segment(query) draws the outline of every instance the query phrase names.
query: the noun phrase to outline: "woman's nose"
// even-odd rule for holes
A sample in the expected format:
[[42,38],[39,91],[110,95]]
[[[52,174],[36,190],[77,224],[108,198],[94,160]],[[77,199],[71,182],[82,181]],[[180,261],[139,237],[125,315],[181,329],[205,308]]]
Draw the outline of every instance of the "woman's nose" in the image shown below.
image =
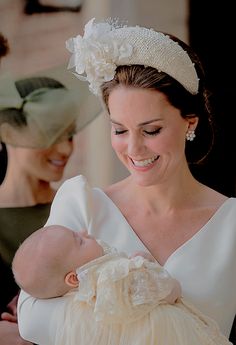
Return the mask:
[[136,136],[130,136],[128,143],[128,154],[131,156],[135,156],[139,154],[140,154],[144,147],[143,143],[142,138],[140,138]]
[[68,139],[61,141],[54,145],[55,148],[59,153],[69,157],[72,153],[73,149],[73,139]]

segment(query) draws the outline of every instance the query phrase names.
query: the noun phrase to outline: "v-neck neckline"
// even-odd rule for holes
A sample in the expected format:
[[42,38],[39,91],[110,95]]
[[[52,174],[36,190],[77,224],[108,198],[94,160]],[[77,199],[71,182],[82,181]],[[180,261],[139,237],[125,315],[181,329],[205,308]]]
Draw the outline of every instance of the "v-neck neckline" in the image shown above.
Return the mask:
[[[229,197],[221,204],[215,212],[201,228],[196,232],[187,240],[183,243],[170,254],[166,260],[164,264],[160,264],[156,258],[155,259],[161,267],[165,268],[172,259],[175,256],[179,253],[187,246],[193,241],[204,233],[211,223],[215,221],[215,220],[225,207],[228,203],[230,201],[234,198],[230,197]],[[109,197],[103,190],[99,188],[94,188],[97,190],[101,192],[102,194],[106,199],[113,207],[119,215],[123,220],[123,221],[129,228],[132,233],[136,238],[145,247],[149,254],[153,255],[152,254],[146,246],[144,242],[142,241],[128,221],[119,208]]]

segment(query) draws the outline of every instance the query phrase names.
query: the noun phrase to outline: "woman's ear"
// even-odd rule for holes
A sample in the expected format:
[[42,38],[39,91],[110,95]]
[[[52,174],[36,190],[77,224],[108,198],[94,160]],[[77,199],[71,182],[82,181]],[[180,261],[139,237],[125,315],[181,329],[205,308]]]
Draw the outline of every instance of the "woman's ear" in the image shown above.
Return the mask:
[[65,277],[65,283],[69,286],[74,288],[79,286],[79,280],[78,280],[76,272],[72,271],[68,273],[67,274]]
[[198,123],[199,119],[198,117],[193,115],[194,116],[188,117],[186,119],[188,123],[188,130],[194,130],[192,131],[196,130]]

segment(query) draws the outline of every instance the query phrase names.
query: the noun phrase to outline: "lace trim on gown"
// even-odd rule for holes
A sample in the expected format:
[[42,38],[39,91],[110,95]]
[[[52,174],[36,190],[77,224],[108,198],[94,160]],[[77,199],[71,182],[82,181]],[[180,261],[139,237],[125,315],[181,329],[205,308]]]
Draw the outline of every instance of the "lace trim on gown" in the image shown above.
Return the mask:
[[123,253],[118,253],[115,249],[103,244],[105,255],[85,265],[77,270],[78,278],[80,282],[78,291],[76,293],[75,299],[81,302],[85,302],[93,306],[96,320],[110,323],[119,322],[129,322],[141,318],[160,303],[165,303],[165,297],[169,295],[174,287],[175,283],[168,273],[157,263],[151,262],[140,256],[129,258]]

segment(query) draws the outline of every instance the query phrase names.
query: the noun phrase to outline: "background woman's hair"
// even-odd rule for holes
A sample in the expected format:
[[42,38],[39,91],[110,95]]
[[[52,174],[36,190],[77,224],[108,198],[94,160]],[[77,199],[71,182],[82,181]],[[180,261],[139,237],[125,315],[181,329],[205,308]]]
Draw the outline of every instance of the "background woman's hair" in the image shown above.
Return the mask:
[[[5,176],[7,164],[7,154],[5,145],[0,143],[0,183],[1,184]],[[9,53],[9,47],[7,39],[0,33],[0,59],[5,56]]]
[[4,57],[5,56],[9,53],[10,49],[9,50],[8,39],[7,41],[6,36],[5,38],[1,32],[0,34],[0,58]]

